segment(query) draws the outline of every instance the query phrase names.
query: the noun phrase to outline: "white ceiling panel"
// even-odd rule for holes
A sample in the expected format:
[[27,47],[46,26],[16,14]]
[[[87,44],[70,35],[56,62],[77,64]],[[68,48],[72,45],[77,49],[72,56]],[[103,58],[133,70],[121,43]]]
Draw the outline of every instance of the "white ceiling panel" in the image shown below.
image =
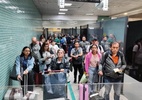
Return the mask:
[[[77,2],[69,2],[72,3],[72,6],[68,7],[64,7],[68,9],[68,11],[67,11],[65,16],[75,16],[73,19],[74,21],[74,19],[79,20],[79,17],[76,16],[83,16],[87,17],[86,16],[86,14],[90,13],[94,14],[93,17],[94,15],[94,20],[96,20],[96,16],[114,16],[116,17],[129,16],[137,14],[142,13],[142,10],[139,9],[142,9],[142,0],[109,0],[109,7],[108,11],[103,11],[96,8],[94,3]],[[58,4],[58,0],[33,0],[35,4],[39,10],[43,17],[44,22],[47,18],[44,17],[46,16],[60,16],[58,15],[59,9]],[[70,1],[64,1],[67,3]],[[127,13],[127,15],[124,15],[124,13]],[[64,21],[64,19],[61,20]],[[88,17],[90,17],[89,15]]]

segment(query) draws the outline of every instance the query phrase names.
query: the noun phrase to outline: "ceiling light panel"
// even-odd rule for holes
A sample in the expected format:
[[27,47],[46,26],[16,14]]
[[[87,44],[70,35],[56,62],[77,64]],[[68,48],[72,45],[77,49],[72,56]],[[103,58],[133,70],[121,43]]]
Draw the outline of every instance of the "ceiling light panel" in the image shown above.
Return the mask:
[[60,11],[68,11],[68,9],[60,9]]
[[64,6],[72,6],[72,3],[65,3]]
[[66,13],[62,12],[57,13],[60,15],[64,15]]

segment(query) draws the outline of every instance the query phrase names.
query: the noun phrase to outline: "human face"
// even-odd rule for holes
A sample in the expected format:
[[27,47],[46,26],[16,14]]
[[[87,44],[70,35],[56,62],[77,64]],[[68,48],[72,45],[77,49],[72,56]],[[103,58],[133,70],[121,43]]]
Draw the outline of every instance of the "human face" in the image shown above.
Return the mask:
[[86,41],[86,38],[84,37],[82,37],[82,41]]
[[107,39],[107,37],[104,37],[103,40],[106,41]]
[[59,50],[58,54],[57,54],[59,58],[63,58],[64,56],[64,51],[63,50]]
[[49,45],[45,45],[44,48],[44,49],[46,52],[49,47]]
[[94,52],[97,52],[98,50],[98,49],[94,44],[91,49],[93,53]]
[[79,43],[77,41],[75,44],[75,48],[78,48],[79,47]]
[[37,41],[36,37],[33,37],[32,39],[32,43],[36,44],[37,42]]
[[110,48],[113,54],[117,54],[117,53],[119,50],[119,44],[117,43],[116,43],[112,44],[112,46]]
[[30,50],[31,49],[27,48],[26,49],[25,48],[23,52],[25,56],[29,56],[30,52]]

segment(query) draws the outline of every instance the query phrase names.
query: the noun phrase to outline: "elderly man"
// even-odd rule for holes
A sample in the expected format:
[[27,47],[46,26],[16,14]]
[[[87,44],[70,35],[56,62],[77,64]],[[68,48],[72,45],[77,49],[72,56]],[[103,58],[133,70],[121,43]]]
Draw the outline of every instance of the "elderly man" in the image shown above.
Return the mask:
[[32,39],[32,43],[30,45],[31,51],[32,49],[32,56],[36,59],[34,60],[38,60],[40,56],[39,50],[40,50],[39,42],[37,41],[36,37],[33,37]]

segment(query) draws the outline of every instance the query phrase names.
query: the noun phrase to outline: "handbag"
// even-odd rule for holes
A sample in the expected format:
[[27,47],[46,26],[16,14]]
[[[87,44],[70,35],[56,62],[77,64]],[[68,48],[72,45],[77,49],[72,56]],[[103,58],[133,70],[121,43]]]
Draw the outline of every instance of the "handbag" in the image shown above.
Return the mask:
[[[13,80],[20,81],[17,79],[16,66],[16,65],[15,62],[12,70],[10,74],[10,78]],[[20,73],[22,77],[23,75],[23,68],[20,67]]]
[[15,63],[11,72],[10,77],[10,78],[14,80],[17,80],[16,68],[16,64]]
[[[82,64],[82,59],[83,61],[82,56],[78,56],[77,59],[73,58],[72,59],[73,64]],[[79,53],[79,51],[77,50],[72,54],[74,55],[78,55]]]

